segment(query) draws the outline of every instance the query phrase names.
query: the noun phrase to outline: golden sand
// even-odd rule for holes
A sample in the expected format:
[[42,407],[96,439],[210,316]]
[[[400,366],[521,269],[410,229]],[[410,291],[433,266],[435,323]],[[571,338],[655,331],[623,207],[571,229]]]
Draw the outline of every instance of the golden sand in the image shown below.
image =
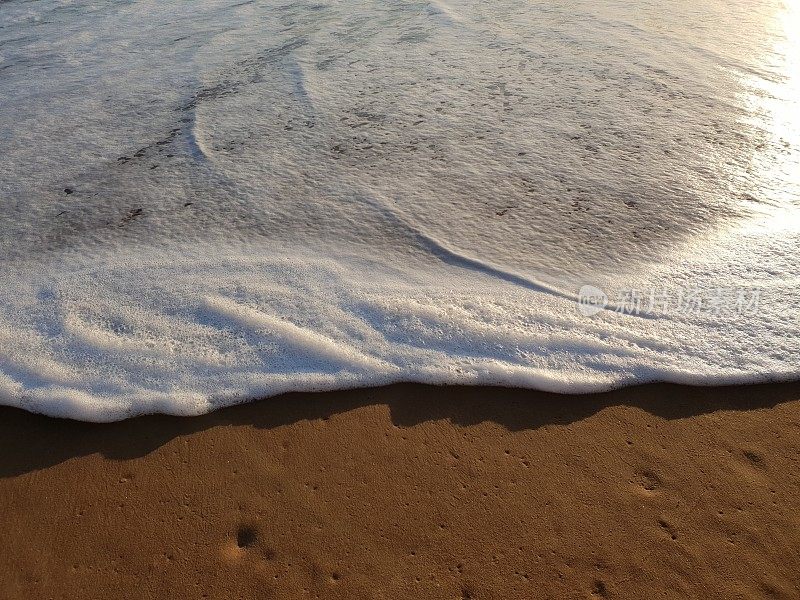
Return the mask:
[[800,598],[800,384],[728,388],[692,388],[659,384],[590,396],[563,396],[530,391],[486,388],[441,388],[413,385],[327,394],[294,394],[231,408],[197,418],[149,417],[102,425],[55,420],[8,408],[0,409],[0,598],[348,598],[424,599],[609,598]]

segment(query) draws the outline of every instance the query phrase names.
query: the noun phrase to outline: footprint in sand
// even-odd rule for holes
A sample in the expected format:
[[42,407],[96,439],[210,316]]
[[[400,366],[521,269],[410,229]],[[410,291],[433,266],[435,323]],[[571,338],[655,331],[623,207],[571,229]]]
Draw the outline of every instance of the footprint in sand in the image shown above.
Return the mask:
[[646,469],[636,472],[630,483],[635,486],[637,491],[644,496],[651,496],[655,494],[661,486],[661,480],[654,472]]
[[237,548],[244,549],[250,548],[255,545],[257,538],[257,533],[254,527],[247,526],[243,526],[238,529],[236,537]]

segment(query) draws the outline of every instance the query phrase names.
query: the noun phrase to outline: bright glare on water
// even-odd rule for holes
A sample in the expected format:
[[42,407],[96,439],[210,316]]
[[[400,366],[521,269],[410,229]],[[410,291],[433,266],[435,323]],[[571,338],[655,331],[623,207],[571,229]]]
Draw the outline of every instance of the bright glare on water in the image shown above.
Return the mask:
[[766,76],[745,76],[743,83],[748,92],[747,101],[753,116],[753,125],[766,133],[765,141],[759,145],[753,159],[753,175],[768,205],[754,224],[776,234],[800,229],[800,114],[800,3],[794,0],[788,1],[775,7],[773,12],[764,15],[765,27],[771,34],[772,43],[765,48],[762,55],[757,57]]

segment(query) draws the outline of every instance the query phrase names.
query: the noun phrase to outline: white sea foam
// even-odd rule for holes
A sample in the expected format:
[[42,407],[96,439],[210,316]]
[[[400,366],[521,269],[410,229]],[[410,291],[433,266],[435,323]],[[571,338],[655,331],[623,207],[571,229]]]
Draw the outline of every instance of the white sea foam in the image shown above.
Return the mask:
[[[607,1],[377,2],[107,2],[9,0],[0,5],[0,402],[52,415],[103,421],[152,412],[196,414],[233,403],[294,390],[324,390],[404,381],[510,385],[583,393],[652,380],[705,384],[796,379],[800,373],[800,322],[797,318],[800,227],[800,9],[774,1],[672,3]],[[585,285],[600,289],[606,304],[589,317],[579,311],[579,290]]]

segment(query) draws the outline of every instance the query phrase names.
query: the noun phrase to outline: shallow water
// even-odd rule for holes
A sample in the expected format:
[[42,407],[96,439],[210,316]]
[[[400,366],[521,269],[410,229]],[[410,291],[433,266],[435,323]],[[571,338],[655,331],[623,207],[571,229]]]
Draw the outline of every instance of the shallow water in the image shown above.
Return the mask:
[[[798,378],[800,349],[797,289],[800,273],[800,3],[771,1],[435,2],[71,2],[11,0],[0,4],[0,401],[48,414],[105,421],[150,412],[193,414],[263,395],[409,381],[519,385],[559,391],[590,391],[652,380],[721,383]],[[579,304],[589,291],[600,305]]]

